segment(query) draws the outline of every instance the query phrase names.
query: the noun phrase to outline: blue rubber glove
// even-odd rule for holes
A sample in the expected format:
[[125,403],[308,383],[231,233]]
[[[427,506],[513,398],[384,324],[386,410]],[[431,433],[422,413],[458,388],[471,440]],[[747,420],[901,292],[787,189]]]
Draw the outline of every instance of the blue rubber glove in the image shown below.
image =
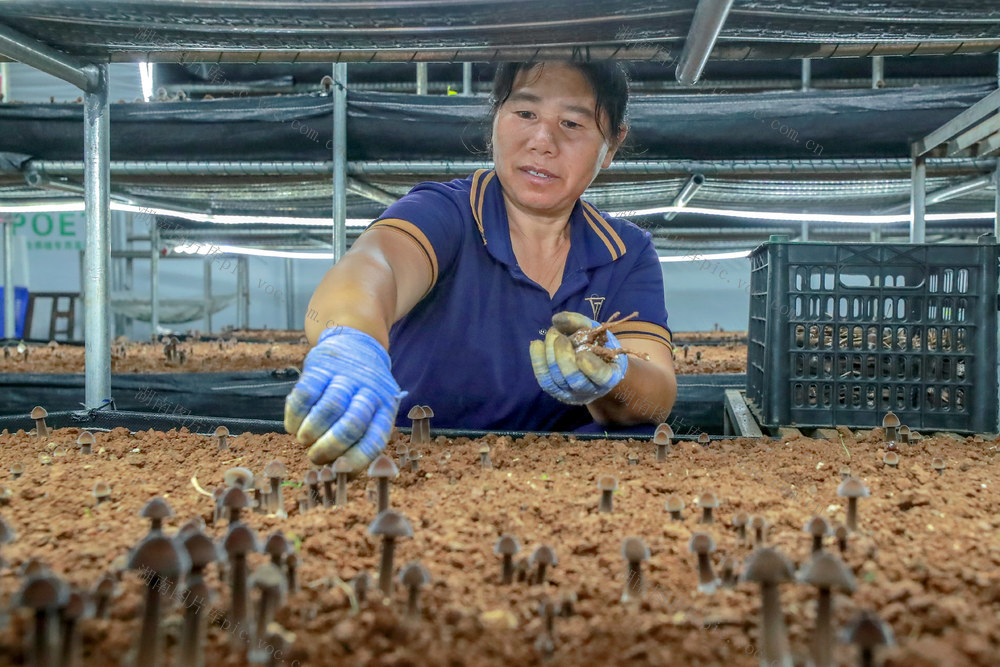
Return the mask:
[[[531,342],[529,352],[534,373],[539,384],[543,390],[562,402],[577,405],[589,403],[605,395],[624,378],[627,368],[627,354],[618,354],[613,363],[607,363],[589,350],[576,351],[572,337],[574,333],[597,326],[599,323],[581,314],[565,311],[552,316],[553,326],[548,330],[544,341],[536,340]],[[604,347],[611,349],[620,349],[621,345],[613,333],[606,331],[607,341]]]
[[301,378],[286,399],[284,422],[286,431],[295,435],[300,443],[311,446],[308,452],[309,459],[315,464],[327,464],[342,456],[346,457],[355,472],[364,468],[383,450],[390,436],[401,398],[405,395],[391,374],[390,357],[381,344],[368,334],[351,328],[338,326],[326,329],[319,337],[317,344],[306,357]]

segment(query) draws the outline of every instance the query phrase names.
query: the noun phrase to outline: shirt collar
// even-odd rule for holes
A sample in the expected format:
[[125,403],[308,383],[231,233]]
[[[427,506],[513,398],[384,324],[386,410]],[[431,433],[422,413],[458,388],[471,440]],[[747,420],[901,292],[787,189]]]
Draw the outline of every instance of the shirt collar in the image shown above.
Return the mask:
[[[627,252],[624,242],[609,222],[591,205],[579,198],[570,216],[571,236],[571,246],[567,260],[568,266],[587,269],[603,265],[617,260]],[[471,176],[470,204],[474,220],[487,251],[500,262],[513,266],[516,262],[511,245],[509,227],[501,186],[494,170],[480,169]]]

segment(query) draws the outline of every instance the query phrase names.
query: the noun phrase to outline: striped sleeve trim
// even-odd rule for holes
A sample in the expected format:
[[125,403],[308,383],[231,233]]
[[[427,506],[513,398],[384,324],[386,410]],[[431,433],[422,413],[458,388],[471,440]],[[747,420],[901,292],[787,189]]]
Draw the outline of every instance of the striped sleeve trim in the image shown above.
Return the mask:
[[[487,185],[495,175],[495,171],[491,170],[481,169],[474,172],[470,190],[470,206],[472,214],[485,246],[487,244],[482,217],[482,209]],[[488,174],[485,178],[484,179],[484,174]]]
[[630,339],[650,340],[664,344],[673,354],[674,346],[672,340],[672,335],[669,330],[659,325],[653,323],[631,320],[618,325],[611,326],[611,330],[620,341]]
[[430,276],[430,284],[427,290],[421,298],[431,291],[435,285],[438,277],[438,262],[432,245],[423,232],[415,225],[408,221],[394,218],[386,218],[378,221],[369,226],[368,230],[376,228],[380,228],[394,231],[404,235],[416,244],[428,261]]
[[[611,225],[605,220],[603,216],[587,202],[581,200],[585,212],[589,212],[593,219],[588,221],[595,230],[601,236],[615,260],[626,254],[626,245]],[[617,254],[608,241],[596,226],[595,223],[603,228],[608,237],[617,249]]]

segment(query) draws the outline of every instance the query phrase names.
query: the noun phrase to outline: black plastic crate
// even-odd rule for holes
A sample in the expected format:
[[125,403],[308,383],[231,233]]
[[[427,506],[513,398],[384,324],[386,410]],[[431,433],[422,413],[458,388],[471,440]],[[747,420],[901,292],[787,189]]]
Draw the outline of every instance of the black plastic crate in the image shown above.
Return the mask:
[[748,339],[747,400],[762,426],[833,427],[873,427],[891,410],[910,428],[964,432],[998,432],[998,248],[993,235],[984,235],[979,244],[957,245],[905,244],[842,244],[791,242],[779,236],[751,252],[751,294]]

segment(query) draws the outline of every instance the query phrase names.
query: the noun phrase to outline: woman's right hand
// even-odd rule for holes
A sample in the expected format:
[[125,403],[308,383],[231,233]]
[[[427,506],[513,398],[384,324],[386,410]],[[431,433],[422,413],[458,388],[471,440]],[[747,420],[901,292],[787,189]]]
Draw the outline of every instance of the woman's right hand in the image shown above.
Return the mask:
[[311,446],[307,454],[314,464],[327,464],[342,456],[346,457],[355,473],[364,468],[383,450],[390,436],[401,399],[405,394],[392,376],[389,354],[373,337],[356,329],[340,326],[328,328],[320,334],[317,344],[306,357],[301,378],[286,399],[284,422],[286,431],[295,435],[300,443]]

